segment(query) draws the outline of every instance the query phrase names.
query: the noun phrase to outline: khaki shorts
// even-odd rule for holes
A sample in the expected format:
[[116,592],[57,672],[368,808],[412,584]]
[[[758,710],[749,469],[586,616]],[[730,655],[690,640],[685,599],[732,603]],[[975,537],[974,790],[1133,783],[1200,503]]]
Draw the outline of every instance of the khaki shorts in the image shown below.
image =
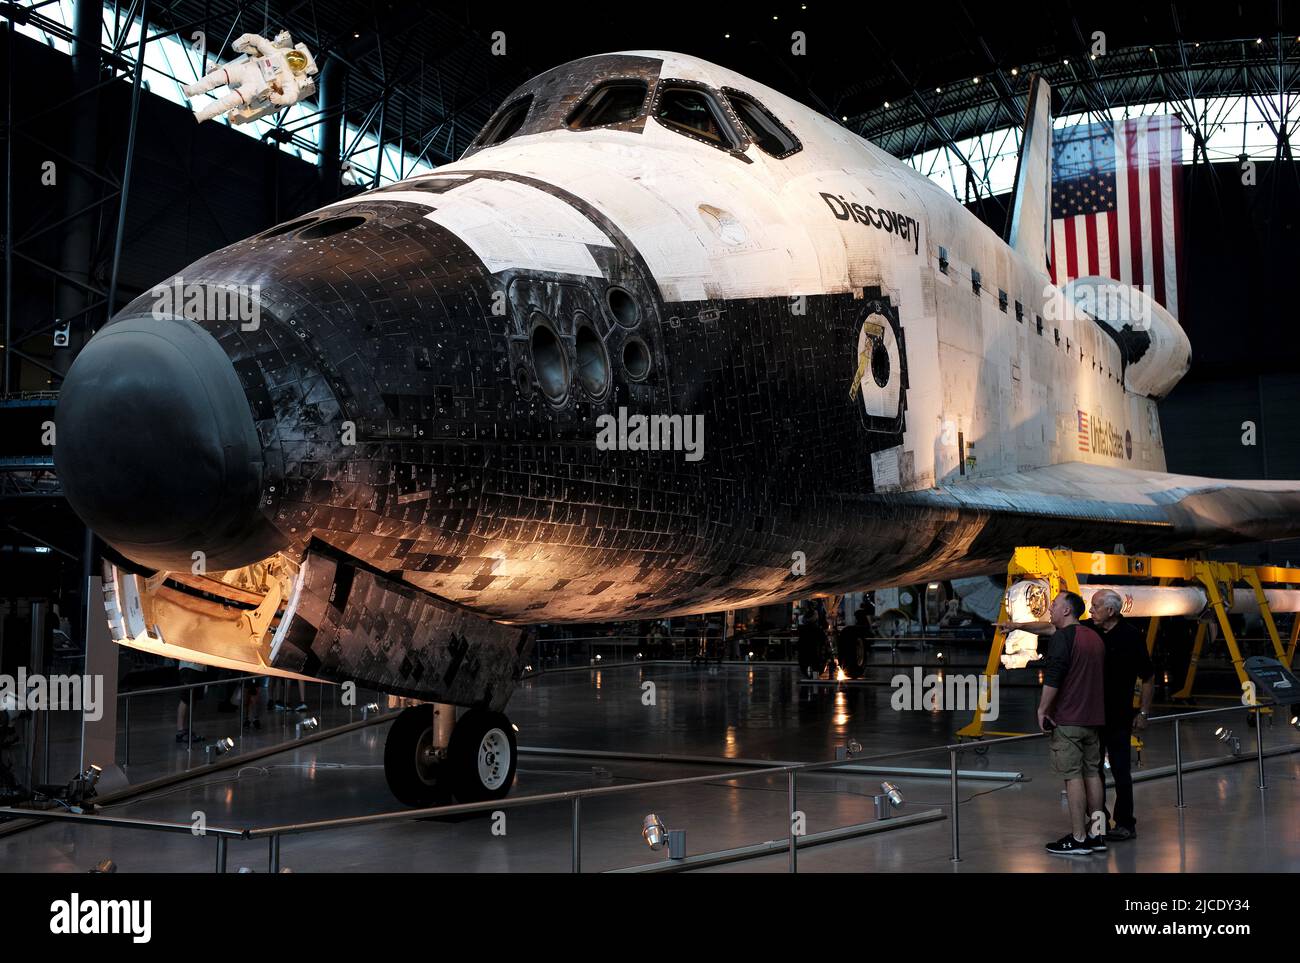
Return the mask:
[[1065,779],[1082,778],[1090,774],[1096,774],[1101,762],[1101,750],[1099,730],[1095,728],[1069,725],[1061,725],[1053,729],[1050,738],[1051,767],[1054,774]]

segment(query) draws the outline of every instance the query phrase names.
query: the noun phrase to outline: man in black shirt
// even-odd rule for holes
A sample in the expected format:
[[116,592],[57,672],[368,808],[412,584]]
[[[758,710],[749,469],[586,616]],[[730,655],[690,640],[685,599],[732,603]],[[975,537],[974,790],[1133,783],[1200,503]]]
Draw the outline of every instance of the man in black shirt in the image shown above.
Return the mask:
[[[1090,624],[1101,637],[1105,647],[1104,683],[1105,723],[1102,733],[1102,743],[1115,785],[1115,800],[1113,813],[1114,827],[1107,835],[1108,841],[1121,841],[1136,838],[1136,824],[1133,811],[1133,792],[1130,765],[1130,738],[1132,733],[1146,728],[1154,690],[1154,671],[1145,642],[1139,630],[1122,616],[1123,601],[1116,592],[1104,590],[1092,595],[1090,606],[1092,617]],[[1134,680],[1141,678],[1140,710],[1134,715],[1133,704]],[[1104,785],[1104,760],[1099,770]]]

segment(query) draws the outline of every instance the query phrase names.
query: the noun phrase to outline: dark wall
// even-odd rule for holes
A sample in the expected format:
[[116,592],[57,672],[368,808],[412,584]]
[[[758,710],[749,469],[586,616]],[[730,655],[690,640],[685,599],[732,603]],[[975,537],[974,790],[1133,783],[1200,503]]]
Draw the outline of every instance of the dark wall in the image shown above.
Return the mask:
[[[214,121],[198,125],[186,108],[144,91],[142,95],[119,284],[121,304],[205,254],[316,206],[316,166]],[[104,178],[84,174],[69,160],[74,139],[86,133],[70,122],[71,58],[28,37],[14,36],[15,77],[40,78],[40,82],[16,89],[13,188],[15,237],[18,241],[15,276],[15,325],[19,333],[46,325],[55,317],[55,275],[26,259],[61,268],[63,225],[38,236],[37,232],[67,216],[69,189],[80,179],[93,183],[95,199],[111,195],[122,181],[131,97],[130,79],[115,82],[97,93],[96,169]],[[107,290],[118,207],[112,198],[86,216],[94,236],[91,282]],[[27,389],[46,388],[47,374],[29,363],[22,364],[20,386]],[[47,336],[25,342],[15,339],[23,351],[49,361],[55,357]],[[55,163],[55,184],[42,184],[43,164]],[[102,310],[89,320],[97,328],[107,316]],[[5,45],[0,43],[0,70],[4,70]],[[85,333],[78,324],[73,337]]]
[[[1300,329],[1295,292],[1300,276],[1300,172],[1294,162],[1256,164],[1254,186],[1244,185],[1239,165],[1219,164],[1187,169],[1185,230],[1186,274],[1181,321],[1193,346],[1193,369],[1161,405],[1169,470],[1180,473],[1232,478],[1300,479]],[[1232,555],[1241,560],[1300,561],[1300,541],[1249,547]],[[1247,444],[1247,422],[1255,426],[1254,444]]]
[[[120,304],[213,250],[316,206],[316,167],[216,122],[197,125],[187,109],[143,92],[120,278]],[[107,290],[118,206],[112,196],[123,173],[131,91],[129,81],[119,81],[98,92],[95,112],[96,178],[80,172],[70,158],[73,139],[83,135],[68,104],[72,86],[71,58],[30,38],[14,35],[15,127],[12,192],[16,249],[14,279],[14,339],[24,351],[56,367],[67,368],[73,349],[54,350],[48,334],[24,339],[22,333],[48,326],[57,315],[55,275],[26,258],[59,269],[62,263],[69,195],[78,181],[93,185],[93,199],[109,198],[84,216],[94,240],[90,282]],[[5,596],[59,600],[79,632],[84,602],[80,599],[84,528],[60,497],[0,498],[0,591]],[[0,456],[49,454],[40,442],[45,409],[7,407],[0,411]],[[57,388],[57,380],[40,366],[14,358],[15,389],[30,390]],[[73,327],[74,341],[103,323],[107,313],[102,309]],[[36,556],[17,551],[45,541],[56,549]],[[45,162],[55,163],[55,183],[42,184]],[[6,76],[6,44],[0,41],[0,77]]]

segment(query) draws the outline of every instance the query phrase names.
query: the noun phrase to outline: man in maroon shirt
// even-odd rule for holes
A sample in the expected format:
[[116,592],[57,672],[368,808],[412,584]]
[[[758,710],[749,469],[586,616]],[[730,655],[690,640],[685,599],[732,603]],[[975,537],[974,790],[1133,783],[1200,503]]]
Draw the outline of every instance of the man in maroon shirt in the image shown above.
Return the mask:
[[1101,756],[1100,730],[1105,724],[1104,691],[1105,644],[1093,630],[1078,623],[1086,608],[1080,596],[1069,591],[1060,593],[1050,607],[1050,618],[1056,630],[1050,641],[1044,665],[1044,685],[1037,715],[1040,728],[1050,733],[1052,771],[1065,780],[1072,832],[1045,847],[1053,855],[1081,856],[1106,851],[1103,785],[1099,776]]

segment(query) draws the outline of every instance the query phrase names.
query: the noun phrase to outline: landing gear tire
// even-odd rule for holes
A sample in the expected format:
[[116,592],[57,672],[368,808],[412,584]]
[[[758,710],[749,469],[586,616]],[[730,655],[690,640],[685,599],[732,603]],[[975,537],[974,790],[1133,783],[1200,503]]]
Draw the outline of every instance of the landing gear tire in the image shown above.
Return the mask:
[[855,640],[847,640],[841,642],[838,647],[837,658],[839,665],[845,672],[849,679],[858,680],[863,677],[865,665],[865,659],[861,644]]
[[399,714],[390,727],[384,750],[384,767],[386,780],[393,795],[403,804],[414,807],[426,807],[448,802],[450,794],[446,785],[446,762],[439,758],[433,746],[433,706],[425,704],[406,708]]
[[462,803],[482,802],[504,798],[512,787],[516,771],[518,752],[514,728],[504,714],[476,707],[464,713],[457,721],[452,734],[445,765],[449,775],[451,788],[457,800]]

